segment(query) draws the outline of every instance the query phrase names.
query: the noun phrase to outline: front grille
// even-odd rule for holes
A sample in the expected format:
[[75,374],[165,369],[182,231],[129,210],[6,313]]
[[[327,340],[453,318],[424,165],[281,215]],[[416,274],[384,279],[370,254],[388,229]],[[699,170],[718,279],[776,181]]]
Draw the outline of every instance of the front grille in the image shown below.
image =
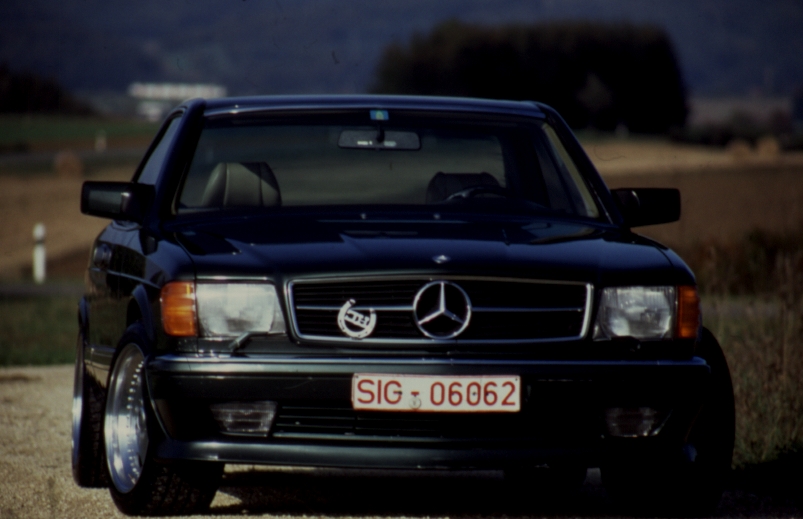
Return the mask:
[[355,281],[345,282],[341,281],[325,282],[293,282],[292,295],[296,304],[300,306],[317,305],[327,305],[339,307],[352,298],[357,300],[361,305],[370,306],[377,306],[401,304],[412,305],[413,298],[418,290],[426,281],[412,279],[395,281],[389,280],[363,281]]
[[[543,281],[491,278],[447,277],[440,278],[396,277],[299,281],[291,282],[288,287],[289,303],[296,332],[301,339],[336,341],[359,341],[370,344],[395,343],[482,343],[493,342],[521,343],[579,339],[586,335],[592,292],[591,285],[580,283],[560,283]],[[461,289],[470,302],[471,310],[467,326],[453,337],[423,333],[421,328],[440,326],[447,329],[455,323],[442,316],[442,324],[416,325],[415,300],[421,289],[434,282],[444,282],[459,289],[450,288],[454,295]],[[367,335],[356,339],[348,336],[338,322],[338,314],[350,300],[354,310],[366,316],[373,309],[376,321]],[[430,300],[419,302],[419,320],[438,299],[437,286],[430,290]]]
[[[371,337],[375,338],[392,339],[396,338],[411,339],[422,338],[421,334],[415,326],[411,312],[402,313],[398,312],[383,313],[374,332]],[[333,337],[344,337],[338,326],[337,321],[333,316],[337,312],[321,310],[300,310],[296,309],[297,322],[302,325],[303,335],[311,335]]]

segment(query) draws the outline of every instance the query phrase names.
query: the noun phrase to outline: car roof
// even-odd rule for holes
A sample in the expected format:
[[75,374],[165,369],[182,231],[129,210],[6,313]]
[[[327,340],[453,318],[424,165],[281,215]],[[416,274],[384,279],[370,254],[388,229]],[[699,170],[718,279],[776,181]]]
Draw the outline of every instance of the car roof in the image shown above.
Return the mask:
[[394,109],[436,111],[449,111],[467,113],[516,115],[541,118],[545,117],[541,104],[531,101],[515,101],[452,97],[384,95],[284,95],[280,96],[260,96],[211,99],[205,101],[205,116],[272,111],[334,109]]

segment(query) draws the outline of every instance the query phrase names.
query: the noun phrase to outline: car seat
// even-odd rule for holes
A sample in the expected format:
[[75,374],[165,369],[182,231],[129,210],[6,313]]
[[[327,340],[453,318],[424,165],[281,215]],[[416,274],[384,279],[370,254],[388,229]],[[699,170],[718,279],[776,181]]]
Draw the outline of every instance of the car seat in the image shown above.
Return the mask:
[[266,162],[244,162],[240,163],[220,163],[213,169],[203,194],[202,207],[268,207],[281,205],[281,196],[278,184],[273,172]]

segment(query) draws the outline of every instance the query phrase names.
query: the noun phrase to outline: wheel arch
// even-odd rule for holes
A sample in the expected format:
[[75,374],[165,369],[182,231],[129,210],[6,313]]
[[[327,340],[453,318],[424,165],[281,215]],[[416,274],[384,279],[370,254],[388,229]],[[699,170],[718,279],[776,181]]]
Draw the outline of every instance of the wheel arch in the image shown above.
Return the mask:
[[79,302],[77,312],[78,326],[79,332],[86,334],[88,332],[89,324],[89,305],[86,299],[86,297],[82,297]]
[[146,288],[142,285],[138,285],[133,291],[127,307],[126,322],[126,328],[137,322],[140,321],[151,344],[155,341],[154,321],[152,311],[152,306]]

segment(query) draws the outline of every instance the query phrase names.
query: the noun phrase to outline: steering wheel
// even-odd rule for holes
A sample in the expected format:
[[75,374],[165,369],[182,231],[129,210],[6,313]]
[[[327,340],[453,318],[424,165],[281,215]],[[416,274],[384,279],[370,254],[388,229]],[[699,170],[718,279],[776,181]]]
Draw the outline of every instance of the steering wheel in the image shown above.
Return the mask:
[[491,194],[506,198],[510,198],[512,194],[508,189],[500,186],[488,185],[478,185],[458,191],[448,196],[445,200],[447,201],[459,199],[469,199],[481,194]]

